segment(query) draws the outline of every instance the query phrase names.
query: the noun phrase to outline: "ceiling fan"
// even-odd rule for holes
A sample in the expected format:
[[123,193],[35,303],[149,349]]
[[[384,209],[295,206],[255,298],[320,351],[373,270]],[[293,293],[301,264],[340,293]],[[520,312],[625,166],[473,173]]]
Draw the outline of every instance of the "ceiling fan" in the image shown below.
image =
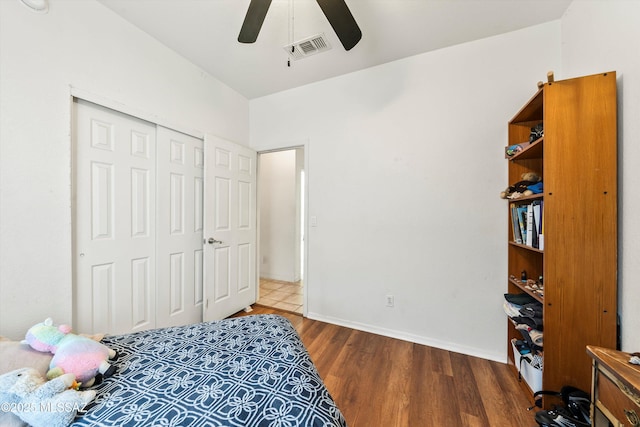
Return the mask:
[[[335,32],[344,47],[347,51],[351,49],[358,43],[362,36],[362,33],[344,0],[316,0]],[[256,40],[272,0],[251,0],[237,41],[243,43],[254,43]]]

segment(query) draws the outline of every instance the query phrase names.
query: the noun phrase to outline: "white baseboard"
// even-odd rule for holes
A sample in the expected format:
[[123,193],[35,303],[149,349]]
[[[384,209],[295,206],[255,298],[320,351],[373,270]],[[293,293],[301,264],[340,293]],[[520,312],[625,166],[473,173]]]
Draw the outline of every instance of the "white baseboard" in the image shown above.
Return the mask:
[[450,342],[441,341],[430,338],[404,332],[351,321],[318,314],[319,313],[308,312],[307,317],[311,319],[346,327],[357,330],[410,342],[467,355],[502,363],[507,363],[506,353],[499,353],[487,352],[483,350]]

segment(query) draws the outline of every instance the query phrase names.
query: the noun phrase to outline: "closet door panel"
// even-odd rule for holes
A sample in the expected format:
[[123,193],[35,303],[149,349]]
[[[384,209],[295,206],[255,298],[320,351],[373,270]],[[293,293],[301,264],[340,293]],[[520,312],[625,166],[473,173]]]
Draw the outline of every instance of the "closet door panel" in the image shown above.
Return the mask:
[[203,290],[202,271],[203,223],[203,182],[204,168],[202,140],[163,127],[157,126],[157,254],[158,259],[156,320],[158,327],[171,326],[200,322],[202,318]]
[[155,247],[155,217],[152,210],[155,205],[155,148],[156,128],[154,124],[87,102],[79,100],[74,103],[75,132],[74,145],[73,191],[75,199],[74,256],[74,291],[75,329],[80,332],[124,333],[155,327],[155,295],[154,291],[156,260]]

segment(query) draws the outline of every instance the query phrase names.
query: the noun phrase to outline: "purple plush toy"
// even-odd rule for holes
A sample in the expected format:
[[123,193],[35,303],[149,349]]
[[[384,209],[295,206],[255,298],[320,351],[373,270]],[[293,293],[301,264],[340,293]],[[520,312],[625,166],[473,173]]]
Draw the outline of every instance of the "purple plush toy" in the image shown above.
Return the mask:
[[73,373],[82,387],[89,387],[102,378],[112,375],[116,369],[108,361],[116,358],[116,352],[102,344],[91,339],[71,333],[71,327],[67,325],[54,326],[51,318],[47,318],[43,323],[37,324],[30,328],[24,340],[34,349],[41,352],[49,352],[55,355],[50,362],[50,367],[46,378],[51,379],[67,373]]

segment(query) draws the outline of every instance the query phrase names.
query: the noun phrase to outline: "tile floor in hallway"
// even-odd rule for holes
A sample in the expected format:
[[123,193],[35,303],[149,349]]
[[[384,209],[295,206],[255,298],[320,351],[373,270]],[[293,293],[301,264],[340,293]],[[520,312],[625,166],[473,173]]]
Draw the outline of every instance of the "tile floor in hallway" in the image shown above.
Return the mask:
[[260,278],[260,298],[257,302],[257,304],[269,307],[272,307],[302,315],[303,291],[302,282],[289,282]]

